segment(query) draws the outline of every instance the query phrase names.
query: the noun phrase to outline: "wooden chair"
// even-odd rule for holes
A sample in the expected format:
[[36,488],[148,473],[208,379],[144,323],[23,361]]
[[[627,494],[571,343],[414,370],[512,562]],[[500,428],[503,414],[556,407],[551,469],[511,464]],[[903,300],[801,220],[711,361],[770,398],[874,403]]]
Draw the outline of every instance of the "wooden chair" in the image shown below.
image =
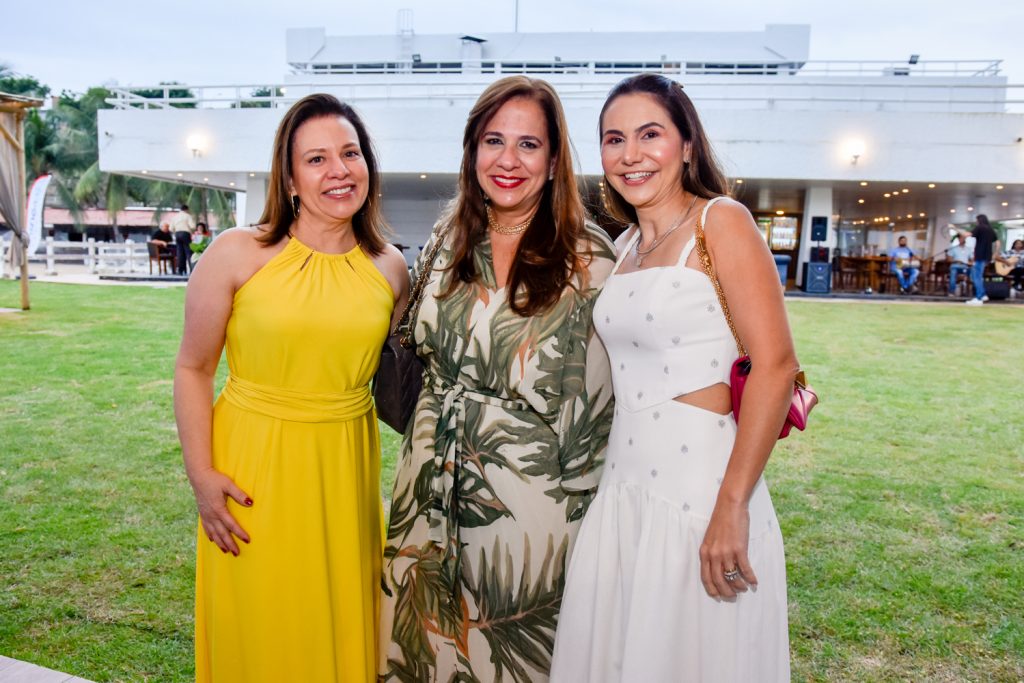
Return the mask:
[[834,275],[833,289],[840,291],[849,291],[862,289],[861,282],[862,276],[855,262],[849,257],[840,256],[835,259],[833,277]]
[[168,267],[172,273],[176,271],[176,257],[173,251],[162,249],[160,245],[152,241],[148,241],[147,245],[149,260],[149,271],[152,276],[153,272],[153,263],[157,262],[157,270],[159,275],[168,274]]
[[924,289],[927,293],[936,294],[944,294],[948,289],[949,270],[950,262],[947,260],[940,260],[930,259],[925,262],[927,265],[927,269],[922,271],[921,281],[925,283]]
[[893,260],[878,263],[879,270],[878,277],[879,284],[878,289],[878,293],[890,293],[899,291],[899,286],[897,278],[893,270]]

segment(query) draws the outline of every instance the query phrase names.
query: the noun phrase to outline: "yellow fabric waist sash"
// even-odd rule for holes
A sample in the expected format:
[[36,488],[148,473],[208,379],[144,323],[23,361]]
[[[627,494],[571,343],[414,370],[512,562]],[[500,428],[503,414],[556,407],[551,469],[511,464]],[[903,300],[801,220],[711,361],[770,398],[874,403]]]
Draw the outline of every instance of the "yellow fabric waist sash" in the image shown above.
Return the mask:
[[258,384],[230,375],[221,396],[236,407],[280,420],[309,423],[342,422],[362,417],[373,408],[371,393],[368,385],[340,393],[317,393],[287,389]]

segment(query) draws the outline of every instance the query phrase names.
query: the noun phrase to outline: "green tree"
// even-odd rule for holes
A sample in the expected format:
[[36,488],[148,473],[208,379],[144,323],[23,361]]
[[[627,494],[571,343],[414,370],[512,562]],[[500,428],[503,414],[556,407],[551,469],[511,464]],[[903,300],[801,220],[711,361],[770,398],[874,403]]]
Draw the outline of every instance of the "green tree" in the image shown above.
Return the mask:
[[154,220],[158,225],[164,212],[169,207],[176,209],[183,204],[187,205],[192,213],[197,219],[209,223],[211,216],[215,217],[217,225],[221,227],[230,227],[235,223],[234,208],[234,194],[211,188],[168,182],[150,181],[147,195],[147,203],[151,206],[158,207],[154,215]]
[[[229,225],[233,222],[234,202],[233,194],[217,190],[176,183],[155,181],[118,174],[106,173],[100,170],[97,119],[99,110],[112,108],[108,101],[113,95],[107,88],[95,87],[80,95],[64,91],[51,109],[43,112],[32,110],[26,118],[26,159],[29,183],[41,174],[53,175],[51,186],[59,203],[69,210],[76,225],[82,226],[82,207],[106,209],[117,235],[117,214],[131,204],[176,208],[184,203],[190,206],[194,214],[209,222],[209,216],[216,216],[218,225]],[[0,66],[0,84],[10,74]],[[188,90],[174,90],[175,96],[190,96]],[[37,92],[49,92],[49,88],[40,83]],[[158,223],[162,210],[158,209],[154,217]]]
[[[177,87],[179,88],[168,87],[167,89],[163,88],[139,89],[131,89],[131,93],[138,96],[150,99],[158,99],[162,100],[166,97],[175,98],[195,98],[195,93],[191,90],[185,87]],[[178,102],[169,105],[176,108],[196,108],[195,102]],[[164,82],[160,82],[160,86],[181,86],[182,84],[176,81],[168,81]]]
[[6,65],[0,63],[0,92],[4,92],[16,95],[22,95],[40,98],[46,98],[50,93],[50,88],[31,76],[17,74]]
[[[259,98],[268,98],[273,96],[280,97],[284,94],[280,88],[259,87],[251,90],[251,96]],[[247,100],[239,103],[238,108],[270,108],[272,105],[271,101],[267,100],[251,101]]]

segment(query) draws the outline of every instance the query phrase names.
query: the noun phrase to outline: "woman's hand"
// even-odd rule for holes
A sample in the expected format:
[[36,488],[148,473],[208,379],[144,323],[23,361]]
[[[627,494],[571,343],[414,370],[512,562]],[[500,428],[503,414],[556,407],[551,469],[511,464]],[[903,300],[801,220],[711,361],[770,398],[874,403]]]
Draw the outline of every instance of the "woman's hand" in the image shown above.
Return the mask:
[[215,469],[209,469],[190,478],[203,528],[209,540],[213,542],[225,553],[230,552],[236,556],[240,554],[234,536],[246,543],[250,542],[249,536],[227,509],[226,502],[228,495],[241,505],[251,508],[253,501],[228,477]]
[[707,593],[713,598],[734,598],[737,594],[757,585],[757,579],[749,562],[747,554],[749,535],[749,513],[746,504],[724,501],[719,499],[711,516],[700,551],[701,569],[701,579]]

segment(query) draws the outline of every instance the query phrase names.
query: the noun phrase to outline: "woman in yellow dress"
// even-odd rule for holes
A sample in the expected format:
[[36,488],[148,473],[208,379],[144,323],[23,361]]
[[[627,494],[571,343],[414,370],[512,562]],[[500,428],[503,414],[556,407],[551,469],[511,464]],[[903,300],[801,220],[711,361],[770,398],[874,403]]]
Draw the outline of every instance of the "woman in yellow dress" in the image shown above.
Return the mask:
[[[403,256],[383,240],[379,171],[367,132],[356,112],[329,95],[302,98],[284,117],[277,131],[266,207],[258,226],[228,230],[214,241],[193,274],[186,295],[185,328],[175,372],[175,410],[187,474],[195,493],[200,520],[197,547],[195,655],[197,681],[370,681],[374,679],[382,530],[378,427],[368,387],[395,310],[401,311],[409,281]],[[214,405],[213,379],[225,342],[230,373],[226,385]]]

